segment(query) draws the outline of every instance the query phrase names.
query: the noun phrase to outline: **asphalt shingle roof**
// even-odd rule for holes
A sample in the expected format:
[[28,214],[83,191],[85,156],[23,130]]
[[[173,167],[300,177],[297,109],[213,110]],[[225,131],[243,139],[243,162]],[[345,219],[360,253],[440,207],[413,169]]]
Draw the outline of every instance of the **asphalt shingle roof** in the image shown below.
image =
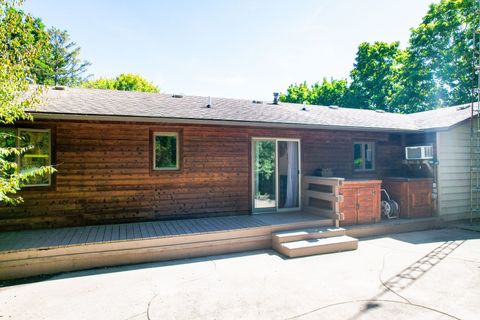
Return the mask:
[[470,109],[459,106],[440,109],[408,115],[378,112],[369,110],[306,105],[306,110],[302,110],[304,106],[299,104],[281,103],[277,105],[267,102],[255,103],[250,100],[218,98],[212,98],[212,106],[207,109],[208,98],[197,96],[184,96],[180,98],[176,98],[169,94],[150,93],[79,88],[65,88],[65,90],[48,90],[45,103],[34,114],[41,115],[45,118],[50,114],[58,114],[66,116],[72,115],[116,117],[136,117],[162,119],[213,121],[228,121],[246,123],[285,124],[294,126],[329,127],[349,129],[411,131],[447,128],[466,119],[470,116]]

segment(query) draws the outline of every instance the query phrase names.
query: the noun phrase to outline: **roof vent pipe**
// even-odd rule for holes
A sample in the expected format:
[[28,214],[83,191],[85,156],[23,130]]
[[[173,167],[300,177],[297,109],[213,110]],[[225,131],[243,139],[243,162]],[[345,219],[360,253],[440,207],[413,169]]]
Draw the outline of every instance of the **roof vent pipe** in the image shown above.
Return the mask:
[[212,104],[212,100],[211,96],[208,96],[206,108],[211,108]]
[[279,101],[279,94],[278,92],[274,92],[273,95],[274,99],[273,97],[273,104],[277,105]]

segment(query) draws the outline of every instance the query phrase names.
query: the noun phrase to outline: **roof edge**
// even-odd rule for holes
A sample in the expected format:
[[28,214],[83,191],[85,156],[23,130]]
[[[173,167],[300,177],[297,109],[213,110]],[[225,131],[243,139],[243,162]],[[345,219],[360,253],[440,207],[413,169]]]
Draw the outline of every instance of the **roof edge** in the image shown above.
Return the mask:
[[89,121],[105,121],[128,122],[174,123],[179,124],[192,124],[215,125],[248,126],[260,127],[281,128],[315,129],[332,130],[358,131],[375,132],[408,133],[419,133],[423,130],[413,129],[405,129],[383,128],[369,127],[347,126],[322,125],[308,124],[281,123],[229,120],[202,119],[180,118],[147,117],[143,116],[126,116],[104,115],[76,114],[55,113],[35,112],[30,112],[34,117],[34,119],[47,120],[66,120]]

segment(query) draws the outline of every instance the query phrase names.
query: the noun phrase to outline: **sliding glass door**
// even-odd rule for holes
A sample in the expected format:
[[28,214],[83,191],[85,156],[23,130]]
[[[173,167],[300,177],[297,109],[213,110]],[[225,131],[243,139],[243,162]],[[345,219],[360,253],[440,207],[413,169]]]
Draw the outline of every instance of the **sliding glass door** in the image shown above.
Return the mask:
[[296,210],[300,209],[300,140],[288,139],[260,138],[254,138],[252,142],[253,196],[253,213]]

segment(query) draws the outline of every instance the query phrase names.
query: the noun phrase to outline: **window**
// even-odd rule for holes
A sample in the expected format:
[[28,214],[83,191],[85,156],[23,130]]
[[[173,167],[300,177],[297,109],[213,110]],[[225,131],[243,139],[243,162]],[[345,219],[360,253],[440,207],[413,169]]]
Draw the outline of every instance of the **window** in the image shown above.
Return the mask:
[[[31,147],[19,157],[19,170],[27,170],[33,168],[37,168],[51,165],[51,139],[50,130],[46,129],[18,129],[19,143],[19,147]],[[41,176],[36,176],[30,179],[26,184],[26,186],[49,186],[51,183],[51,175],[43,175]]]
[[153,166],[154,170],[179,170],[179,136],[177,132],[157,132],[153,134]]
[[355,142],[354,145],[354,171],[370,171],[375,169],[375,163],[374,158],[375,160],[374,143],[372,142]]

